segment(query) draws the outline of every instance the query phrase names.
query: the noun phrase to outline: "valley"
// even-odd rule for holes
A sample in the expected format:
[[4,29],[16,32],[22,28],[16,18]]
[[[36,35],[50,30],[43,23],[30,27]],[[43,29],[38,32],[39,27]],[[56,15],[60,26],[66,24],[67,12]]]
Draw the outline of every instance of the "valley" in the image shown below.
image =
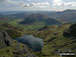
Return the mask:
[[[5,14],[4,16],[4,13],[0,15],[0,47],[3,47],[1,48],[0,49],[0,56],[3,57],[28,57],[26,56],[35,57],[61,57],[58,54],[60,49],[61,50],[72,50],[72,53],[76,48],[76,37],[75,39],[76,35],[76,10],[64,10],[66,11],[58,12],[25,12],[13,13]],[[32,43],[35,48],[36,49],[40,49],[38,48],[40,47],[36,48],[33,43],[32,41],[35,41],[38,38],[43,40],[42,44],[43,43],[45,44],[41,46],[44,47],[41,50],[41,54],[40,51],[38,52],[32,50],[32,46],[30,49],[30,45],[32,45]],[[31,39],[29,40],[32,42],[29,46],[27,43],[30,41],[28,40],[28,42],[26,41],[27,39]],[[22,38],[20,42],[19,37],[25,36],[24,35],[26,36]],[[6,47],[7,42],[11,45],[7,46]],[[38,43],[40,42],[36,43],[37,41],[34,43],[37,44],[42,45],[40,44]],[[34,38],[35,40],[31,40],[32,39]],[[18,40],[15,39],[18,38]],[[31,37],[29,36],[32,35]],[[10,40],[11,38],[11,42]],[[4,40],[5,39],[7,40]],[[5,45],[2,45],[3,44]]]

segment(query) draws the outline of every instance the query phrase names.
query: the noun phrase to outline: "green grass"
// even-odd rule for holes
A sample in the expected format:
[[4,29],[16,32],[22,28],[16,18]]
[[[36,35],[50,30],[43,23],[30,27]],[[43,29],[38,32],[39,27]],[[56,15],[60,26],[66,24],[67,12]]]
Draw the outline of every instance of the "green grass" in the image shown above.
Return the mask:
[[20,23],[20,22],[24,20],[22,19],[17,19],[7,22],[12,25],[17,27],[21,27],[25,29],[23,30],[37,30],[45,26],[46,25],[42,22],[36,22],[32,24],[28,25],[30,24],[23,25],[18,23]]
[[[38,52],[34,53],[33,51],[34,54],[40,57],[60,57],[58,55],[54,53],[55,51],[59,49],[63,50],[68,49],[72,49],[76,48],[76,42],[73,42],[75,41],[71,39],[67,37],[67,38],[63,36],[63,32],[68,29],[71,24],[64,24],[60,26],[57,25],[53,26],[49,26],[48,28],[41,31],[39,31],[37,30],[45,26],[45,24],[41,22],[40,23],[38,22],[37,24],[37,22],[33,24],[29,25],[21,25],[17,24],[21,21],[22,21],[22,19],[20,20],[11,21],[9,24],[11,24],[17,27],[20,27],[24,29],[23,33],[24,31],[26,34],[30,34],[35,36],[38,37],[42,38],[44,41],[44,46],[42,50],[42,54],[36,53]],[[9,57],[12,57],[13,56],[12,51],[15,51],[14,48],[16,45],[17,44],[12,44],[15,46],[11,47],[8,47],[0,50],[0,57],[2,54],[2,56],[6,55],[6,57],[8,57],[9,54]],[[6,50],[9,50],[7,49],[12,50],[10,52],[6,52]],[[22,49],[22,47],[18,47],[21,49]]]
[[27,52],[26,54],[22,53],[24,54],[15,54],[12,52],[20,52],[22,50],[23,52],[23,47],[24,45],[20,43],[16,42],[18,41],[13,41],[15,42],[10,46],[5,48],[0,49],[0,57],[8,57],[21,56],[22,57],[27,55]]
[[[75,41],[69,38],[67,38],[63,36],[63,32],[69,28],[70,24],[64,24],[60,26],[51,26],[49,28],[41,31],[32,31],[28,33],[34,35],[34,36],[42,38],[44,40],[45,43],[44,43],[44,46],[43,48],[42,51],[45,56],[45,57],[51,57],[52,56],[56,57],[58,55],[54,56],[55,54],[54,52],[57,50],[61,49],[61,50],[65,50],[66,49],[68,50],[68,49],[74,49],[76,47],[76,42],[74,42]],[[56,35],[54,33],[57,33]],[[41,56],[43,56],[44,57],[42,54]],[[52,39],[52,40],[51,39]],[[73,43],[72,42],[73,42]]]
[[16,20],[9,21],[9,25],[10,24],[14,26],[18,26],[20,24],[18,23],[24,20],[22,19],[14,19]]
[[25,25],[25,29],[28,30],[37,30],[45,26],[45,24],[41,22],[36,22],[33,24],[29,25]]

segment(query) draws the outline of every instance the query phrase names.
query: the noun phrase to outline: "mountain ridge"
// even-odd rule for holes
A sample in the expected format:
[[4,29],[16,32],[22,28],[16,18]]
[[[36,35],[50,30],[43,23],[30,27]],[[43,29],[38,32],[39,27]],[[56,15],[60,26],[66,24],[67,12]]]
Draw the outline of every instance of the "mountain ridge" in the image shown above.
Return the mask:
[[58,21],[53,18],[49,18],[47,15],[37,14],[30,14],[32,15],[28,15],[22,22],[19,23],[22,24],[27,24],[25,25],[29,24],[33,24],[35,22],[42,22],[46,24],[44,25],[51,25],[60,24],[62,23]]

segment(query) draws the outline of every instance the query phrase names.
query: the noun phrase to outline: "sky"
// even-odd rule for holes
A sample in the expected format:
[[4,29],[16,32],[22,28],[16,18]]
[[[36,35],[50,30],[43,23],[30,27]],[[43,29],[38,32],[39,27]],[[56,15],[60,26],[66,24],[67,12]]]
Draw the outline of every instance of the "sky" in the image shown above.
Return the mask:
[[76,0],[0,0],[0,11],[60,11],[68,9],[76,9]]

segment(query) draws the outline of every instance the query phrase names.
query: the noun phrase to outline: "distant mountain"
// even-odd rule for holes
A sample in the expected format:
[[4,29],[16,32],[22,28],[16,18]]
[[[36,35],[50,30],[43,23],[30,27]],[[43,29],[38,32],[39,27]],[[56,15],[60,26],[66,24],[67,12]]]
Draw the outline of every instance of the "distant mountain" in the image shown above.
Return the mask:
[[[4,17],[9,19],[13,18],[11,19],[18,19],[22,18],[26,20],[28,17],[31,18],[31,19],[36,18],[36,19],[40,17],[36,16],[38,17],[32,15],[40,15],[38,16],[42,15],[49,17],[47,18],[45,18],[49,20],[49,18],[56,20],[57,22],[57,20],[61,21],[65,23],[75,23],[76,21],[76,10],[72,10],[68,9],[67,10],[61,11],[33,11],[27,12],[29,11],[25,12],[27,11],[23,12],[6,12],[0,13],[0,17],[3,18]],[[31,16],[32,17],[30,17],[30,16]],[[43,17],[44,16],[42,16],[42,17]],[[23,21],[23,23],[24,23],[24,22]],[[21,24],[22,24],[22,23],[21,22]],[[44,19],[44,20],[45,20],[45,19]]]
[[76,10],[71,10],[69,9],[64,11],[58,12],[54,12],[49,14],[50,16],[51,17],[57,19],[55,20],[60,20],[64,22],[67,22],[72,23],[76,22]]
[[33,24],[37,22],[42,22],[46,24],[47,25],[51,25],[60,24],[62,23],[58,21],[53,18],[50,18],[49,16],[41,14],[30,14],[32,15],[28,15],[22,22],[19,23],[22,24]]

